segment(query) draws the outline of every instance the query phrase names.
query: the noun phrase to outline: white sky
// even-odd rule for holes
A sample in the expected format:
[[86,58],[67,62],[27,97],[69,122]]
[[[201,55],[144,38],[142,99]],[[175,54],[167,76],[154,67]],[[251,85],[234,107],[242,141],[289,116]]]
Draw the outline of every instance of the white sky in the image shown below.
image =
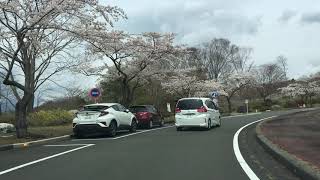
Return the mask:
[[177,33],[177,43],[182,43],[192,45],[196,45],[200,43],[216,37],[221,37],[230,39],[233,43],[244,46],[250,47],[254,48],[253,59],[257,65],[273,61],[278,55],[283,55],[288,58],[289,70],[289,76],[295,78],[320,71],[320,33],[320,0],[221,0],[152,0],[102,0],[103,4],[116,5],[124,9],[128,16],[129,20],[123,20],[115,24],[115,28],[131,32],[144,32],[148,31],[171,32]]

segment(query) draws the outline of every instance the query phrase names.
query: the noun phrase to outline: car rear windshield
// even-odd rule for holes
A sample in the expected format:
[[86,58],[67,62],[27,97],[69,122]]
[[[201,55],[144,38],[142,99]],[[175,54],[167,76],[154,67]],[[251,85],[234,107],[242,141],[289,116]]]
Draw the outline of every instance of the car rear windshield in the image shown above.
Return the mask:
[[135,107],[130,107],[129,110],[134,113],[139,112],[148,112],[148,109],[144,106],[133,106]]
[[203,106],[203,104],[202,100],[196,99],[187,99],[183,100],[180,100],[177,105],[177,109],[178,108],[182,110],[188,110],[197,109]]
[[83,111],[100,111],[110,108],[107,106],[84,106]]

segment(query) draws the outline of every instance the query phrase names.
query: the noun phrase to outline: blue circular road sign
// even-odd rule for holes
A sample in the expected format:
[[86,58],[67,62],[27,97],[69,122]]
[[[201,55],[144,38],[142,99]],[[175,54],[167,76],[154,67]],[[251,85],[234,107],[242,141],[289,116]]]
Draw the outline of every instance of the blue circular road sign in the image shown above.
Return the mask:
[[97,98],[101,96],[101,92],[100,89],[96,88],[92,88],[89,93],[89,95],[93,98]]

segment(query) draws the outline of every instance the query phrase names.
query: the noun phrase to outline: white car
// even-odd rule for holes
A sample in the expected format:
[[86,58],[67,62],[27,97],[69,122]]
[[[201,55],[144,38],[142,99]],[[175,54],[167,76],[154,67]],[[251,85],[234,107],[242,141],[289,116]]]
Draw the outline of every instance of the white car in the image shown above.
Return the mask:
[[175,123],[175,124],[177,131],[181,131],[183,127],[202,127],[207,129],[211,129],[212,126],[221,126],[221,119],[218,107],[216,103],[210,99],[208,98],[183,98],[178,101],[176,106]]
[[123,129],[127,129],[131,132],[135,132],[137,128],[137,121],[134,115],[130,111],[120,104],[116,103],[102,103],[98,104],[93,104],[84,106],[82,110],[77,113],[73,121],[73,132],[76,137],[81,137],[89,133],[99,134],[101,133],[105,133],[112,137],[116,136],[117,130]]

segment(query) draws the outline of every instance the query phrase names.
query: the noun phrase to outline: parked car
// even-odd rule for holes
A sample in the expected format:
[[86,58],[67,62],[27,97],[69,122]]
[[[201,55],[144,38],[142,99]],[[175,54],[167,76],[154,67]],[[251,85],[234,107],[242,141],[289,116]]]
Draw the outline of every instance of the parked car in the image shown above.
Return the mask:
[[76,118],[73,119],[73,132],[76,137],[81,137],[90,133],[97,134],[105,133],[112,137],[116,136],[117,130],[123,129],[127,129],[131,132],[136,132],[138,122],[134,115],[127,109],[123,105],[116,103],[103,103],[99,104],[93,104],[84,106],[76,115]]
[[216,103],[210,99],[208,98],[183,98],[178,101],[176,106],[175,115],[175,124],[177,131],[181,131],[183,127],[201,127],[205,128],[209,130],[213,126],[221,126],[221,119],[218,107]]
[[129,108],[132,113],[134,113],[139,123],[138,125],[141,127],[142,126],[146,126],[149,128],[153,128],[154,125],[163,126],[164,124],[164,120],[161,114],[154,106],[150,105],[139,105],[137,106],[132,106]]

